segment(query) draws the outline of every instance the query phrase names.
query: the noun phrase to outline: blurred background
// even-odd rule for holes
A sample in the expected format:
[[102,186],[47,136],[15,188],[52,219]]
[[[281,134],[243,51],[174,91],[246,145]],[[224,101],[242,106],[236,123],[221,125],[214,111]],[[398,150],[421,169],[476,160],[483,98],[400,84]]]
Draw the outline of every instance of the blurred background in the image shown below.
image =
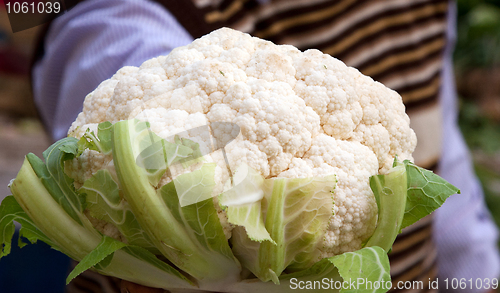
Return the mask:
[[460,111],[459,122],[462,131],[471,151],[475,165],[476,172],[483,186],[486,202],[497,224],[500,225],[500,0],[458,0],[457,39],[454,57],[457,89],[460,97]]
[[[37,117],[36,109],[32,100],[29,71],[31,58],[38,31],[41,26],[15,33],[12,33],[3,0],[0,0],[0,201],[6,196],[10,195],[8,184],[16,175],[27,153],[32,152],[39,156],[51,143]],[[1,259],[0,274],[0,293],[31,293],[34,288],[39,288],[39,292],[62,293],[64,289],[60,286],[65,280],[69,267],[69,259],[45,244],[29,245],[20,250],[14,240],[11,254]],[[39,274],[49,270],[52,274]],[[14,239],[18,237],[16,233]]]
[[[458,30],[455,54],[455,65],[457,86],[460,97],[460,125],[473,157],[477,174],[483,185],[487,203],[498,226],[500,226],[500,0],[458,0]],[[3,0],[0,0],[0,200],[11,193],[7,186],[10,180],[15,177],[22,163],[25,154],[32,152],[39,156],[49,146],[50,141],[38,119],[31,95],[29,68],[31,56],[40,26],[12,34]],[[44,246],[31,248],[26,246],[22,254],[28,263],[30,253],[53,253],[52,261],[54,265],[67,260],[58,257],[57,253]],[[31,264],[26,269],[34,271],[47,269],[47,264]],[[0,283],[17,281],[4,279],[0,267]],[[56,274],[56,278],[64,278],[66,271]],[[6,257],[2,262],[12,261],[13,257]],[[30,272],[22,271],[24,275]]]

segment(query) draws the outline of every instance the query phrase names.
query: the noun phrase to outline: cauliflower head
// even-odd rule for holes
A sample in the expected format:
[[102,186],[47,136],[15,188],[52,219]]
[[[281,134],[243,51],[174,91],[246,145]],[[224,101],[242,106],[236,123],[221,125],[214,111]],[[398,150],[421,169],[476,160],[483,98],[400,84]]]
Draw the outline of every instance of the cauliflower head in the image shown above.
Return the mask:
[[[300,51],[293,46],[279,45],[227,28],[222,28],[194,41],[189,45],[174,49],[170,54],[146,61],[139,67],[124,67],[108,80],[103,82],[85,98],[83,109],[69,131],[70,136],[81,137],[86,129],[96,129],[98,123],[108,121],[112,123],[133,118],[149,122],[153,131],[162,138],[168,138],[177,133],[213,122],[233,122],[241,128],[241,134],[225,148],[229,165],[234,166],[243,161],[266,178],[284,177],[289,178],[336,175],[338,182],[334,194],[334,214],[330,219],[321,250],[322,257],[358,250],[374,231],[377,219],[377,204],[369,183],[369,176],[388,173],[396,156],[402,160],[411,160],[417,137],[409,125],[409,120],[399,94],[342,62],[317,50]],[[111,156],[88,150],[78,158],[66,164],[66,169],[78,186],[100,169],[109,169],[113,162]],[[221,152],[214,152],[208,158],[222,170],[226,166]],[[218,210],[227,239],[231,237],[232,226],[228,223],[223,210]],[[228,178],[219,170],[218,180],[222,182]],[[168,182],[167,177],[160,184]]]

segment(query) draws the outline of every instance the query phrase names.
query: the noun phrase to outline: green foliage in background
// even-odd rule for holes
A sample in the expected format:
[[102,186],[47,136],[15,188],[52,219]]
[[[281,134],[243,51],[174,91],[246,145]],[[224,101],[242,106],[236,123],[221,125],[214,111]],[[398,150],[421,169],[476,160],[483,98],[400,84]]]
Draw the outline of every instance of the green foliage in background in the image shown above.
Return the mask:
[[459,124],[465,139],[471,150],[474,155],[474,159],[475,170],[478,177],[482,184],[485,196],[486,203],[496,223],[500,228],[500,167],[493,163],[495,157],[500,155],[500,125],[484,116],[479,109],[479,107],[469,100],[462,100],[460,109]]
[[[468,70],[479,68],[494,68],[500,66],[500,0],[457,0],[457,40],[454,57],[456,71],[458,75]],[[476,173],[482,184],[487,205],[496,223],[500,228],[500,167],[495,162],[500,155],[500,124],[486,117],[481,111],[474,97],[462,97],[460,103],[460,109],[459,124],[465,139],[473,154]]]
[[472,151],[481,151],[488,155],[493,155],[500,150],[500,125],[496,122],[490,119],[483,114],[478,106],[473,101],[462,99],[460,102],[460,106],[459,125],[466,141]]
[[496,49],[500,47],[500,0],[457,0],[458,7],[457,30],[457,42],[455,52],[455,61],[457,69],[461,71],[476,67],[492,67],[500,64],[500,50]]
[[482,184],[484,188],[485,200],[493,218],[498,226],[500,226],[500,174],[484,165],[480,164],[476,164],[475,169],[476,173]]

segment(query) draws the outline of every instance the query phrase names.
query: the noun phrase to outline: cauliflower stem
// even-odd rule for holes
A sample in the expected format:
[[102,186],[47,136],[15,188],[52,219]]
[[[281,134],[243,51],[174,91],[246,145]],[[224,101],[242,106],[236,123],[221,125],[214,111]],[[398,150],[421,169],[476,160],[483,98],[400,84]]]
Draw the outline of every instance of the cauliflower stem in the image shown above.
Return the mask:
[[[362,249],[322,258],[320,249],[335,205],[333,195],[336,190],[337,179],[334,175],[305,178],[265,178],[250,169],[240,188],[235,187],[243,202],[234,201],[235,192],[224,191],[215,199],[205,197],[214,189],[215,163],[201,162],[197,156],[197,144],[179,140],[168,142],[150,131],[148,123],[137,120],[125,120],[111,125],[107,123],[99,127],[100,131],[85,141],[69,137],[54,143],[44,154],[45,162],[31,153],[27,156],[17,177],[10,185],[13,196],[7,197],[0,206],[0,257],[9,254],[15,220],[23,225],[19,233],[31,242],[42,241],[80,262],[68,278],[68,282],[86,269],[149,286],[167,289],[173,292],[292,292],[299,287],[306,288],[324,279],[350,281],[361,277],[371,281],[390,282],[390,277],[387,253],[399,231],[438,208],[449,196],[459,191],[436,174],[419,167],[407,160],[401,162],[397,160],[387,174],[370,176],[371,188],[377,200],[379,214],[375,230]],[[99,170],[77,190],[71,178],[65,173],[64,164],[83,154],[82,149],[94,148],[96,139],[100,145],[98,149],[113,154],[114,170]],[[182,174],[161,186],[157,186],[160,175],[166,175],[175,162],[189,167],[191,159],[201,164],[201,168]],[[218,204],[232,216],[228,221],[237,223],[229,240],[224,234],[219,217]],[[117,235],[93,226],[88,217],[96,217],[115,229]],[[356,292],[386,292],[387,287],[378,289],[358,288]],[[180,204],[186,198],[196,198],[195,203],[187,205]],[[253,237],[252,233],[265,234],[265,237]],[[244,181],[253,180],[255,184]]]
[[389,252],[396,237],[400,232],[404,216],[407,196],[407,177],[405,165],[395,159],[394,166],[386,175],[371,176],[370,181],[371,187],[377,200],[378,212],[378,222],[377,227],[365,246],[378,246]]

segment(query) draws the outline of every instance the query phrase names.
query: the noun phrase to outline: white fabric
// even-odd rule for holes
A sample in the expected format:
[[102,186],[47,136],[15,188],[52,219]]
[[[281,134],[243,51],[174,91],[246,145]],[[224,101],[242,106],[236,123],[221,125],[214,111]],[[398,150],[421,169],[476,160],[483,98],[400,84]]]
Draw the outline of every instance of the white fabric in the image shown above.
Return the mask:
[[[471,158],[457,123],[457,97],[453,69],[452,56],[456,32],[456,6],[451,2],[449,11],[448,34],[448,43],[445,53],[444,65],[442,75],[441,100],[443,112],[443,146],[440,164],[440,175],[461,190],[461,194],[450,197],[440,209],[435,212],[434,235],[437,244],[440,286],[440,292],[450,292],[455,290],[445,290],[444,278],[449,278],[448,284],[451,285],[451,278],[458,278],[473,279],[473,285],[477,278],[498,278],[500,274],[500,258],[497,248],[498,232],[485,205],[482,189],[474,173]],[[468,287],[467,292],[485,292],[474,285],[472,289]]]
[[56,140],[66,136],[67,130],[81,110],[85,96],[98,86],[100,82],[109,78],[122,67],[128,65],[139,66],[146,60],[161,55],[167,55],[173,48],[191,43],[192,38],[170,13],[156,3],[138,0],[89,0],[81,3],[54,21],[47,36],[44,59],[35,68],[33,74],[34,98],[44,123],[50,131],[52,138]]
[[[89,0],[80,4],[54,22],[50,30],[46,44],[46,53],[42,61],[36,65],[33,75],[35,100],[44,121],[49,128],[54,139],[58,139],[66,135],[66,131],[81,109],[85,95],[93,90],[102,81],[110,77],[120,68],[126,65],[139,66],[142,62],[155,56],[168,54],[171,49],[190,43],[192,39],[171,14],[155,3],[137,0]],[[461,189],[462,194],[451,197],[435,215],[435,236],[438,248],[440,279],[453,278],[492,278],[500,275],[499,258],[496,246],[497,230],[486,210],[480,185],[475,177],[468,152],[457,125],[456,95],[452,67],[452,48],[450,44],[446,52],[441,99],[444,125],[443,154],[440,166],[442,176]],[[451,5],[449,29],[450,40],[454,40],[454,6]],[[467,290],[471,292],[480,292],[481,290]],[[442,283],[439,290],[445,291]]]

